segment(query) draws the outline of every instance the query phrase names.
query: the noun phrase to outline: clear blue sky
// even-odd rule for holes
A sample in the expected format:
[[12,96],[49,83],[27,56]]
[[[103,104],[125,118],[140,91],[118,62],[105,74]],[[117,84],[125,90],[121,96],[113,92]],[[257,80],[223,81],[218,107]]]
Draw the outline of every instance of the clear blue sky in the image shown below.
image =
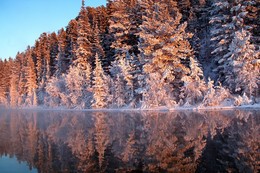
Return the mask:
[[[50,32],[57,31],[68,24],[68,22],[76,17],[80,9],[82,0],[0,0],[0,58],[5,59],[3,58],[15,57],[18,51],[22,52],[26,49],[28,45],[33,46],[36,39],[44,32]],[[94,7],[106,4],[106,0],[85,0],[85,5],[88,6],[94,6]]]

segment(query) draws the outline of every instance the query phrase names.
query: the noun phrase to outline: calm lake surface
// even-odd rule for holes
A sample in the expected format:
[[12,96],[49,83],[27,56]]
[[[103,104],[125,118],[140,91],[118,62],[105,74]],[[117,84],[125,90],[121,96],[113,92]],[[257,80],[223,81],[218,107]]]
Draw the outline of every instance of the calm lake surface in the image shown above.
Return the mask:
[[260,110],[205,111],[193,112],[189,111],[181,112],[94,112],[68,111],[45,111],[23,110],[0,110],[0,172],[8,173],[15,172],[24,173],[33,172],[44,173],[117,172],[202,172],[212,173],[217,172],[243,172],[256,173],[260,172]]

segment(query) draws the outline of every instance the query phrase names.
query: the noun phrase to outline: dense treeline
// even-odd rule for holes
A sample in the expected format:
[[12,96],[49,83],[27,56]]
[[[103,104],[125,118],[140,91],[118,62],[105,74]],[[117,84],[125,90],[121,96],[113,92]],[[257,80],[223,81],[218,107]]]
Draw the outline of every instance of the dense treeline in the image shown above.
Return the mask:
[[256,102],[259,95],[260,60],[259,55],[259,0],[237,0],[233,1],[225,0],[164,0],[160,1],[154,0],[108,0],[106,8],[102,6],[97,8],[85,7],[84,1],[77,17],[69,22],[67,27],[58,31],[58,33],[44,33],[36,40],[35,45],[20,53],[13,59],[0,61],[0,102],[7,105],[16,106],[31,106],[44,105],[54,107],[59,106],[71,108],[108,108],[137,107],[148,108],[162,106],[172,107],[179,105],[196,105],[201,104],[207,106],[219,105],[225,100],[237,105],[243,102],[252,103]]

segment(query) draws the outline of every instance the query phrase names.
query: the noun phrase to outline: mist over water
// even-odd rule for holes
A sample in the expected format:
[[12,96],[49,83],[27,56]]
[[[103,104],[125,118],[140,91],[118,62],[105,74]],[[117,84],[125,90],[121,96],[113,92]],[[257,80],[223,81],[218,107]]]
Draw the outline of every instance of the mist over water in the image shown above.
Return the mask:
[[181,112],[154,112],[150,111],[142,112],[93,112],[71,111],[55,111],[51,110],[47,111],[29,110],[6,110],[2,109],[0,112],[0,166],[6,156],[11,156],[18,160],[17,164],[26,163],[28,169],[36,169],[40,172],[56,173],[63,172],[132,172],[136,171],[143,172],[260,172],[259,161],[260,155],[259,151],[260,141],[260,110],[201,111],[203,112],[193,112],[189,111]]

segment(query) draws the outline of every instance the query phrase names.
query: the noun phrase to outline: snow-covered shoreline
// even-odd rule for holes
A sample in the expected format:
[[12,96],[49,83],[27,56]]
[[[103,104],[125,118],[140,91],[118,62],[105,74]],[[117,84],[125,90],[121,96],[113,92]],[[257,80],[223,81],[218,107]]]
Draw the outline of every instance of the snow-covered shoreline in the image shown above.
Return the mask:
[[170,108],[162,106],[163,107],[149,108],[144,109],[142,108],[118,108],[94,109],[71,109],[63,107],[47,107],[43,106],[31,107],[16,107],[18,108],[10,107],[2,107],[2,109],[21,110],[31,110],[50,111],[64,111],[75,112],[73,111],[82,112],[130,112],[135,111],[133,112],[152,111],[166,112],[181,111],[216,111],[235,110],[260,110],[260,104],[254,104],[252,105],[232,106],[184,106],[174,107]]

